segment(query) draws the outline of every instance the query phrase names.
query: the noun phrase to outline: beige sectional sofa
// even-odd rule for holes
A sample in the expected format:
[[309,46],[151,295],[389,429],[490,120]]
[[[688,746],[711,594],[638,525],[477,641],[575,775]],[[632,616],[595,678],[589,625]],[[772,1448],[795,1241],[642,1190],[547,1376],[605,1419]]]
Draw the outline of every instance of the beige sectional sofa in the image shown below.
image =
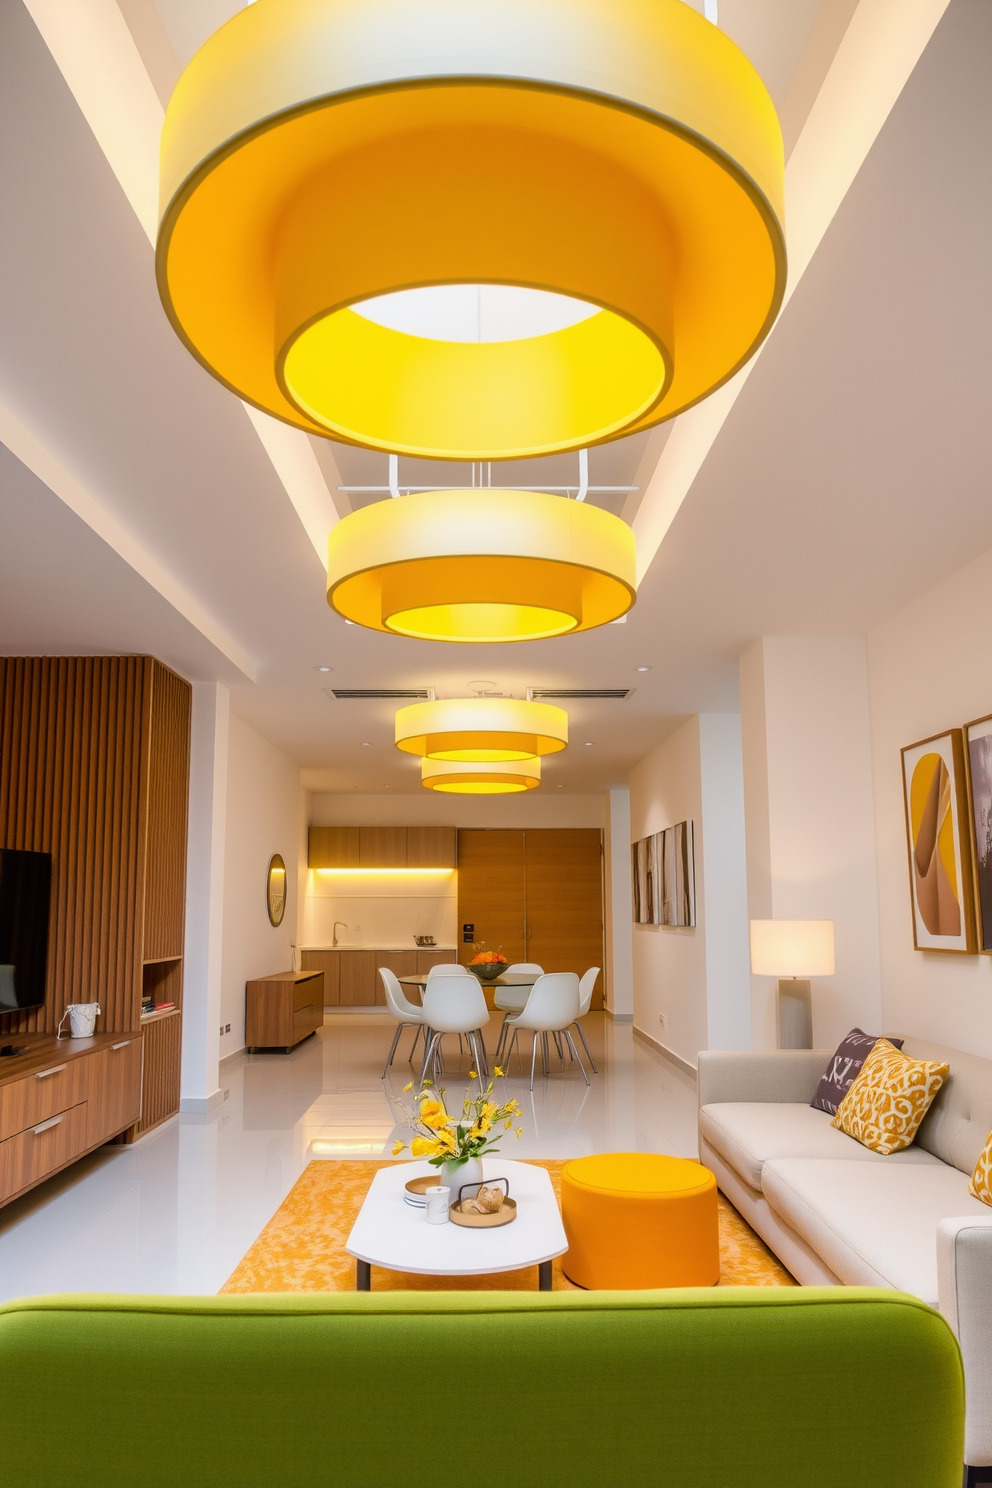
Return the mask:
[[883,1158],[831,1126],[831,1116],[809,1105],[834,1050],[730,1052],[706,1051],[698,1056],[699,1159],[716,1174],[718,1185],[802,1285],[869,1285],[907,1291],[940,1308],[957,1333],[964,1357],[968,1399],[966,1462],[977,1467],[992,1465],[992,1209],[967,1194],[970,1175],[992,1127],[992,1061],[908,1037],[902,1046],[910,1057],[947,1062],[951,1072],[909,1149]]

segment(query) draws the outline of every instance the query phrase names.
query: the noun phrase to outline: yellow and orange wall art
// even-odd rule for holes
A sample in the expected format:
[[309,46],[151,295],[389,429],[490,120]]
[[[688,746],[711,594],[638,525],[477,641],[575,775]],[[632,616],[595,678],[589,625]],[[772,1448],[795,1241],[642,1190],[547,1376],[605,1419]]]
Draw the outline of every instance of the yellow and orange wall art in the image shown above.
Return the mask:
[[965,799],[963,748],[958,729],[902,751],[914,917],[914,942],[917,948],[973,952],[976,948],[970,848]]

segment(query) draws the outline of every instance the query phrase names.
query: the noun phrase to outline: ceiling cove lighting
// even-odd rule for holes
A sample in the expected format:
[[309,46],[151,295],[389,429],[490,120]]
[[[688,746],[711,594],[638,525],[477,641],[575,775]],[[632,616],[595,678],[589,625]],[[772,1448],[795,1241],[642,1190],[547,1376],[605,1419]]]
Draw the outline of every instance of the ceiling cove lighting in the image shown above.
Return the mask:
[[421,783],[425,788],[442,793],[479,795],[521,793],[539,787],[541,783],[541,760],[536,758],[504,763],[481,763],[423,758],[421,766]]
[[306,431],[393,452],[455,460],[516,458],[590,446],[668,419],[708,395],[754,355],[774,320],[785,289],[783,141],[773,104],[755,69],[725,34],[680,0],[435,0],[260,0],[236,13],[195,55],[172,92],[162,137],[157,275],[162,302],[179,337],[210,372],[248,402]]
[[543,493],[480,488],[423,493],[376,503],[347,515],[333,527],[328,540],[327,599],[334,611],[366,627],[422,639],[467,643],[533,640],[591,629],[624,614],[634,603],[636,558],[633,531],[623,520],[599,508]]
[[445,699],[399,709],[395,721],[395,743],[400,750],[429,759],[481,763],[527,761],[563,750],[568,743],[568,717],[564,710],[551,705],[504,698]]

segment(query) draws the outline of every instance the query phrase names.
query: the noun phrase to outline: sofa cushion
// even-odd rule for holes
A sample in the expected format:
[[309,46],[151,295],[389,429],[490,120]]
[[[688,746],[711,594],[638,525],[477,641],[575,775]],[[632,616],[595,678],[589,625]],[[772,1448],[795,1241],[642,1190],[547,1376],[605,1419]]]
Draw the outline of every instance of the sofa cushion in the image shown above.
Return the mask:
[[881,1037],[865,1059],[862,1069],[838,1108],[833,1125],[880,1154],[888,1156],[911,1146],[921,1122],[948,1073],[949,1064],[911,1059]]
[[976,1164],[968,1189],[969,1193],[987,1206],[992,1206],[992,1131],[989,1136]]
[[907,1161],[911,1164],[939,1164],[939,1159],[915,1147],[893,1157],[883,1158],[832,1127],[830,1116],[806,1104],[743,1102],[714,1104],[702,1107],[699,1114],[699,1130],[705,1138],[753,1189],[760,1190],[762,1167],[768,1159],[807,1157],[866,1162]]
[[764,1163],[761,1188],[771,1207],[813,1248],[845,1285],[888,1286],[914,1294],[935,1307],[937,1303],[936,1228],[941,1219],[989,1213],[985,1206],[968,1195],[968,1178],[958,1170],[942,1163],[924,1164],[898,1163],[891,1156],[871,1165],[861,1162],[814,1159],[782,1159]]
[[[880,1036],[866,1034],[859,1028],[852,1029],[838,1047],[820,1081],[811,1103],[814,1108],[835,1115],[838,1107],[862,1068],[865,1059],[874,1047]],[[901,1049],[903,1040],[896,1038],[888,1038],[894,1047]]]
[[950,1064],[950,1072],[919,1128],[916,1144],[970,1175],[976,1164],[992,1125],[992,1060],[907,1036],[904,1040],[904,1052],[914,1058]]

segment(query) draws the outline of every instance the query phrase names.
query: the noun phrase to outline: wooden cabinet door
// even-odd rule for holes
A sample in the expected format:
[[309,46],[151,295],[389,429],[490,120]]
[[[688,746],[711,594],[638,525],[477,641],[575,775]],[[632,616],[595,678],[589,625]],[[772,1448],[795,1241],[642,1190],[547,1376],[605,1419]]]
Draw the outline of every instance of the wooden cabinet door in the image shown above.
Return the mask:
[[376,991],[378,958],[376,951],[356,950],[339,951],[340,961],[339,1006],[374,1006],[376,1002]]
[[[399,977],[417,972],[417,951],[413,949],[401,951],[389,951],[377,953],[376,968],[376,1005],[385,1005],[386,1000],[381,978],[378,975],[378,967],[386,967]],[[406,987],[403,992],[409,998],[414,989]]]
[[591,1007],[603,1007],[603,865],[601,833],[598,829],[563,829],[559,830],[528,830],[525,834],[526,913],[526,959],[542,966],[546,972],[573,971],[580,976],[591,966],[601,967]]
[[360,867],[404,868],[407,864],[407,829],[403,827],[393,827],[378,826],[360,828]]
[[334,1007],[339,1005],[340,987],[340,951],[334,950],[320,951],[304,950],[301,957],[301,970],[314,970],[323,972],[323,994],[325,1006]]
[[360,828],[348,826],[323,826],[311,825],[308,834],[308,865],[310,869],[333,868],[353,868],[360,866]]
[[458,960],[456,951],[440,950],[430,950],[418,949],[416,953],[416,970],[418,974],[428,974],[433,966],[440,964],[452,964]]
[[524,833],[518,830],[489,830],[463,829],[458,831],[458,935],[457,958],[464,965],[475,955],[472,945],[464,942],[463,925],[474,924],[474,941],[485,945],[486,950],[500,949],[510,963],[525,960],[526,891]]
[[453,868],[455,864],[455,828],[442,826],[416,826],[407,828],[407,866],[426,868]]
[[127,1041],[123,1040],[90,1056],[85,1060],[87,1081],[87,1147],[104,1142],[138,1121],[140,1113],[142,1046],[141,1037]]

